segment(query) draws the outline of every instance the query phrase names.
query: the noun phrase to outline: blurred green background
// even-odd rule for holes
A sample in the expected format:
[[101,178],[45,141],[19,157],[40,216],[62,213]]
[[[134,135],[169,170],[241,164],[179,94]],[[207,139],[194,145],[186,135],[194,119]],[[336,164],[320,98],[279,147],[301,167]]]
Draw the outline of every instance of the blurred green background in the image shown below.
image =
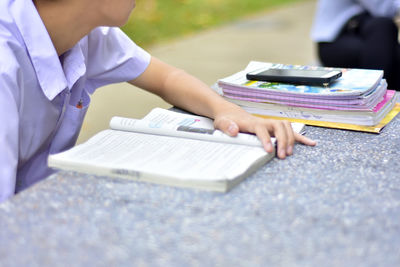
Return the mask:
[[136,6],[128,22],[122,29],[139,45],[143,47],[147,47],[153,44],[163,42],[181,36],[189,34],[228,22],[232,21],[236,19],[270,9],[276,6],[301,1],[303,0],[136,0]]

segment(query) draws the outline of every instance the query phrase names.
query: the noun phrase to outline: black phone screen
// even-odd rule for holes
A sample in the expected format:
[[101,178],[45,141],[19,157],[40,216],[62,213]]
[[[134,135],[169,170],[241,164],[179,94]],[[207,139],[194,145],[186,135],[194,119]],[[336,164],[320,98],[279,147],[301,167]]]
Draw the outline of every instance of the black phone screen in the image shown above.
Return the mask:
[[308,77],[321,78],[333,71],[327,70],[312,70],[292,69],[269,69],[256,74],[259,75],[282,76],[301,77]]
[[323,70],[318,70],[296,69],[268,69],[263,71],[257,71],[246,74],[249,80],[272,81],[297,83],[302,84],[316,84],[329,83],[341,76],[341,71]]

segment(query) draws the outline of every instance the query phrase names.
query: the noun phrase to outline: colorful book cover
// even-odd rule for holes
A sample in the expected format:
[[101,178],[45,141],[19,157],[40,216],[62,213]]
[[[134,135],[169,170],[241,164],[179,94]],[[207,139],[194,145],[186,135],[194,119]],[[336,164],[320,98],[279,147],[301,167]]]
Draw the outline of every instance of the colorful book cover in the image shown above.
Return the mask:
[[225,88],[222,95],[228,99],[233,99],[250,102],[259,103],[263,103],[285,105],[296,107],[302,107],[329,110],[372,110],[384,97],[387,91],[386,82],[377,88],[366,97],[358,99],[333,99],[311,98],[306,98],[294,96],[284,96],[260,94],[259,93],[249,92],[248,93],[230,88]]
[[292,107],[284,105],[268,104],[263,104],[247,102],[236,100],[232,102],[239,105],[249,113],[275,117],[284,117],[296,119],[301,119],[315,121],[319,121],[341,123],[371,126],[378,124],[393,108],[397,100],[397,96],[393,94],[394,90],[389,90],[386,98],[380,103],[382,103],[375,112],[371,110],[367,111],[339,110],[325,110],[304,108]]
[[365,132],[374,133],[380,133],[385,126],[400,112],[400,103],[396,103],[393,109],[377,124],[373,126],[365,126],[352,124],[320,121],[307,120],[303,119],[286,118],[282,117],[276,117],[261,115],[253,114],[256,116],[261,117],[265,117],[274,119],[287,120],[293,122],[303,123],[307,125],[314,126],[318,126],[320,127],[331,128],[349,130]]
[[281,112],[285,111],[302,112],[313,114],[323,114],[350,115],[361,115],[372,114],[380,112],[389,105],[394,105],[398,98],[396,91],[392,90],[387,90],[385,95],[380,102],[370,109],[366,110],[359,110],[349,109],[337,110],[321,109],[300,107],[294,106],[263,102],[246,101],[239,99],[232,98],[224,96],[225,99],[244,108],[244,107],[252,109],[253,113],[258,113],[267,115],[269,113],[262,113],[272,110]]
[[335,69],[315,66],[287,65],[283,64],[270,63],[251,61],[246,69],[218,81],[218,85],[223,89],[228,85],[233,86],[239,89],[249,89],[276,94],[308,97],[313,98],[317,97],[336,98],[334,97],[345,98],[347,97],[352,98],[367,94],[378,86],[383,76],[383,71],[379,70],[359,69],[339,69],[343,72],[342,77],[333,82],[328,86],[313,86],[288,84],[272,82],[252,81],[246,79],[246,74],[251,71],[268,68],[307,69]]

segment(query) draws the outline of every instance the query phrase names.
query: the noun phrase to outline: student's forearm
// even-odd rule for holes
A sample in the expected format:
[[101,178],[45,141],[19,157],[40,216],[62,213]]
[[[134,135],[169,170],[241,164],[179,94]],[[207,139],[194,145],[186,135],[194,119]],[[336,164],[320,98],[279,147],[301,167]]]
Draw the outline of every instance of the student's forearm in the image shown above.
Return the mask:
[[217,113],[226,109],[239,108],[236,106],[226,101],[215,92],[208,86],[201,81],[181,70],[166,64],[155,58],[152,58],[150,65],[142,75],[129,83],[133,84],[158,95],[171,104],[197,114],[214,118]]
[[181,71],[170,75],[165,84],[165,89],[163,98],[168,102],[174,105],[197,114],[214,118],[220,111],[227,109],[237,108],[237,106],[230,103],[225,100],[204,83],[196,78]]

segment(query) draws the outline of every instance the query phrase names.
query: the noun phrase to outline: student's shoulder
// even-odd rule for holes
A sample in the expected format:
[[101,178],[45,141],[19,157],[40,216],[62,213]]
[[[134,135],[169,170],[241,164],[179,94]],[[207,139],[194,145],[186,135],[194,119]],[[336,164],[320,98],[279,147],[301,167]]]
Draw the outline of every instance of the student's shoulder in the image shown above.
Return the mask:
[[0,27],[0,77],[4,78],[6,76],[13,74],[13,76],[18,73],[21,68],[21,64],[26,63],[28,59],[27,56],[25,46],[14,36]]
[[[11,64],[15,61],[17,61],[16,57],[21,55],[21,53],[26,53],[26,48],[25,43],[18,28],[15,23],[13,17],[8,13],[4,11],[0,11],[0,62],[7,62],[7,66]],[[2,8],[0,4],[0,10]]]
[[26,51],[25,49],[16,38],[11,37],[9,38],[3,38],[2,34],[0,29],[0,74],[4,73],[5,70],[14,70],[18,68],[19,68],[20,62],[19,58],[23,57],[26,57]]
[[[2,10],[0,13],[0,61],[6,61],[8,65],[12,63],[12,58],[15,58],[16,55],[25,51],[25,46],[24,41],[17,26],[16,25],[12,16],[6,11]],[[0,11],[1,9],[4,4],[0,4]]]
[[0,1],[0,33],[4,33],[14,30],[12,29],[16,30],[15,20],[11,12],[11,6],[10,1],[6,1]]

